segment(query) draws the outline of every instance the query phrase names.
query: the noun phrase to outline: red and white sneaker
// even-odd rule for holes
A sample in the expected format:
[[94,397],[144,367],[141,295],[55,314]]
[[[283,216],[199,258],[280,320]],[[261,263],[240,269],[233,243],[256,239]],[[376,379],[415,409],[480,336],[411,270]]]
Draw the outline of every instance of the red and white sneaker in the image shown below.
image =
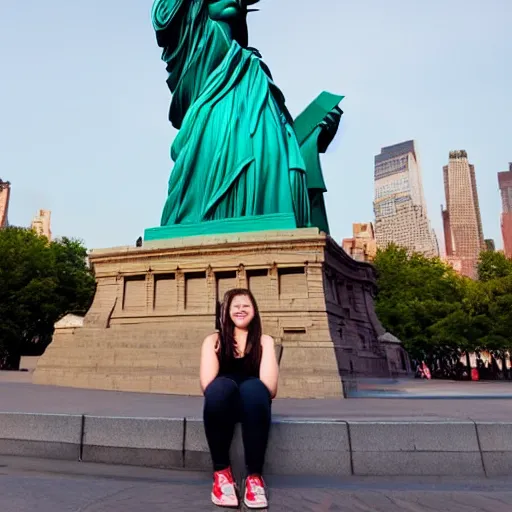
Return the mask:
[[218,506],[227,507],[238,507],[239,504],[234,481],[232,473],[230,468],[225,469],[225,470],[214,472],[214,479],[211,497],[214,504]]
[[251,509],[259,509],[268,507],[268,500],[266,495],[265,486],[264,482],[261,476],[257,475],[249,475],[246,480],[245,487],[244,502],[247,507]]

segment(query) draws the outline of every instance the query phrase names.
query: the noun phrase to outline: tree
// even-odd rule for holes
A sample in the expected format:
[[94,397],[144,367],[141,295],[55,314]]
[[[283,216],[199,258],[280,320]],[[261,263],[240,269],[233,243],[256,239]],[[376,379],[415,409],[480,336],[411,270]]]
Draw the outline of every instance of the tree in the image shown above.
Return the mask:
[[506,277],[496,278],[480,283],[483,293],[486,298],[486,313],[489,320],[489,328],[482,340],[482,347],[490,352],[498,359],[505,360],[509,353],[512,347],[512,274]]
[[485,282],[494,279],[506,277],[512,275],[512,260],[507,258],[502,252],[488,251],[490,250],[481,252],[478,264],[478,276],[479,280]]
[[502,254],[488,251],[481,254],[478,267],[480,279],[476,281],[460,276],[437,258],[427,258],[417,254],[409,255],[405,249],[390,245],[387,249],[378,251],[375,263],[377,269],[379,290],[376,302],[376,310],[384,326],[403,341],[405,347],[414,359],[430,361],[432,366],[439,364],[441,368],[449,370],[458,364],[461,355],[466,354],[468,366],[470,353],[488,351],[497,359],[504,359],[509,356],[512,345],[512,262]]
[[480,288],[480,295],[485,298],[484,303],[484,309],[489,321],[489,328],[481,340],[481,346],[488,351],[497,359],[501,359],[504,367],[506,359],[510,354],[512,346],[512,260],[507,258],[502,252],[486,251],[480,254],[478,269],[479,280],[475,285]]
[[45,237],[39,237],[32,231],[21,228],[12,227],[0,230],[0,369],[18,369],[20,358],[23,353],[41,353],[51,340],[54,323],[67,312],[85,312],[91,304],[95,288],[95,279],[86,262],[87,253],[82,244],[78,241],[65,238],[49,243]]
[[376,311],[383,325],[391,332],[402,340],[406,349],[413,358],[419,360],[425,359],[433,361],[441,358],[450,359],[458,349],[453,340],[441,338],[431,327],[459,309],[463,295],[463,284],[460,277],[448,266],[437,258],[428,258],[418,254],[408,255],[407,250],[391,244],[384,250],[379,250],[375,261],[378,277],[378,291],[376,303]]

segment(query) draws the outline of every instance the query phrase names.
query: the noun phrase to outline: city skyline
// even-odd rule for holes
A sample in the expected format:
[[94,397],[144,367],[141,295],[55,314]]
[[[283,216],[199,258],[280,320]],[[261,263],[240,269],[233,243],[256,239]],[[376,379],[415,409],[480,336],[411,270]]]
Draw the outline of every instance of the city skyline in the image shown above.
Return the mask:
[[[401,140],[417,140],[423,168],[423,182],[430,220],[441,241],[442,227],[439,205],[443,202],[442,167],[451,148],[466,148],[476,168],[485,236],[502,246],[500,223],[501,208],[495,175],[510,159],[512,99],[508,92],[512,71],[504,64],[512,51],[507,21],[512,13],[512,3],[501,0],[490,0],[482,10],[480,2],[453,0],[433,7],[395,0],[383,4],[372,0],[355,5],[324,0],[297,6],[297,0],[261,1],[261,11],[250,16],[251,45],[259,49],[284,94],[291,112],[296,115],[323,89],[346,95],[340,133],[323,159],[327,209],[335,240],[351,236],[352,223],[373,219],[373,157],[381,148]],[[146,228],[159,222],[170,167],[169,145],[175,132],[167,125],[169,94],[161,84],[165,78],[149,17],[150,1],[116,0],[106,3],[95,0],[82,5],[58,0],[47,4],[32,2],[26,14],[10,3],[0,5],[0,38],[5,55],[0,93],[2,108],[0,167],[3,178],[13,183],[9,221],[15,225],[29,225],[35,208],[53,210],[53,235],[81,237],[90,248],[132,244]],[[69,23],[69,19],[81,19],[80,28]],[[308,37],[296,37],[297,27]],[[461,73],[469,73],[470,79],[461,80]],[[38,47],[38,58],[33,60],[33,49]],[[24,37],[19,38],[19,27],[23,27]]]
[[415,141],[411,140],[382,148],[380,154],[375,156],[375,198],[374,202],[375,230],[377,246],[383,249],[391,243],[407,248],[410,253],[418,252],[428,257],[439,256],[439,249],[436,236],[431,227],[424,194],[421,166]]

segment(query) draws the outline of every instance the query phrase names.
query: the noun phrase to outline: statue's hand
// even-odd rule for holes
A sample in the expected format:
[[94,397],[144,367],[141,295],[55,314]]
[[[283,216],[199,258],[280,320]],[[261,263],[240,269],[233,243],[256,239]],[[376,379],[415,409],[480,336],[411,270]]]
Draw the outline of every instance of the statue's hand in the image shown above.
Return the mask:
[[326,115],[321,123],[321,125],[326,127],[327,130],[336,126],[336,130],[340,122],[343,112],[337,105]]
[[318,149],[320,153],[325,153],[325,152],[337,133],[343,112],[337,105],[336,107],[327,114],[322,121],[319,126],[321,127],[321,132],[318,139]]

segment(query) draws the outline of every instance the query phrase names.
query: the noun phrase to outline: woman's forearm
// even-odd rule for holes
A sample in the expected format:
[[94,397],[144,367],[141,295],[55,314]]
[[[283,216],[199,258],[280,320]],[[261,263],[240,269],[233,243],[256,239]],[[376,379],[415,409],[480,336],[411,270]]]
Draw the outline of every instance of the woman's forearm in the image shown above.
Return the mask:
[[216,344],[218,335],[211,335],[206,337],[203,343],[201,352],[199,379],[202,393],[216,377],[219,371],[219,362],[216,353]]
[[275,349],[274,340],[269,336],[264,335],[262,338],[262,355],[259,372],[259,378],[268,389],[272,398],[276,397],[278,385],[279,368],[276,356]]
[[260,379],[266,387],[268,390],[270,394],[272,399],[277,395],[278,385],[278,380],[277,376],[264,375],[260,375]]

